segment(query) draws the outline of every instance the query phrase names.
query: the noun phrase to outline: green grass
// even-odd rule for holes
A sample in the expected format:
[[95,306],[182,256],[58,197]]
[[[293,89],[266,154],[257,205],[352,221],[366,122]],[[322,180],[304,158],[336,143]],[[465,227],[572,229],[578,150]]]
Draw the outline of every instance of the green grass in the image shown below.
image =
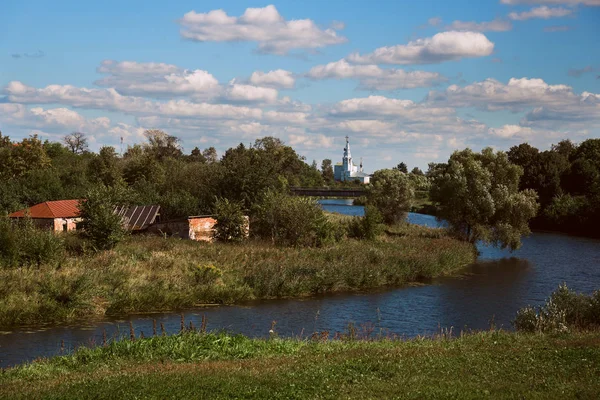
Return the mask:
[[132,237],[112,250],[91,256],[67,257],[57,265],[43,265],[39,267],[0,270],[0,326],[6,327],[47,322],[59,322],[112,314],[179,309],[205,303],[222,304],[240,303],[248,300],[306,296],[327,292],[365,290],[385,286],[399,286],[410,282],[427,280],[436,276],[453,273],[475,260],[476,255],[472,245],[447,237],[442,231],[407,225],[399,229],[403,234],[382,236],[378,241],[344,240],[334,245],[321,248],[286,248],[260,242],[250,242],[238,245],[200,243],[191,241],[156,237]]
[[81,349],[73,355],[54,358],[4,371],[0,376],[0,398],[94,399],[133,398],[156,399],[204,398],[286,399],[445,398],[476,399],[491,398],[565,399],[569,398],[596,399],[600,393],[600,336],[599,332],[575,333],[565,335],[521,334],[496,331],[476,333],[450,339],[442,335],[432,339],[419,338],[407,341],[387,339],[372,340],[250,339],[240,335],[186,333],[174,336],[117,342],[93,349]]

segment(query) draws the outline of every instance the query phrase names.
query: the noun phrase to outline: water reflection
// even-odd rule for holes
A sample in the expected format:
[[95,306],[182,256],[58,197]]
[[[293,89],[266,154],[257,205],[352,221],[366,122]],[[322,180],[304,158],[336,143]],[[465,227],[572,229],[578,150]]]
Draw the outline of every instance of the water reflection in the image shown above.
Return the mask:
[[[207,307],[186,311],[185,318],[199,327],[202,314],[207,315],[208,329],[224,329],[252,336],[266,336],[273,320],[277,321],[276,329],[281,336],[305,335],[316,330],[343,331],[349,322],[364,323],[371,322],[379,328],[407,337],[435,332],[441,327],[454,327],[455,331],[462,329],[487,329],[493,319],[496,326],[509,329],[517,309],[529,304],[540,304],[563,281],[575,290],[588,293],[600,287],[600,241],[556,234],[536,233],[523,240],[523,247],[512,253],[487,246],[479,246],[480,257],[477,263],[467,268],[461,276],[434,280],[430,285],[381,290],[367,293],[337,294],[301,299],[290,299],[256,302],[240,306]],[[20,330],[0,336],[0,366],[12,365],[43,356],[58,354],[63,340],[67,349],[102,342],[103,329],[109,337],[129,332],[129,321],[133,322],[137,334],[143,333],[147,336],[152,333],[152,319],[163,323],[168,333],[178,332],[180,324],[180,313],[159,313],[146,315],[133,315],[122,320],[108,319],[80,326],[60,326],[48,327],[43,331],[24,333],[28,330]],[[351,200],[326,200],[322,202],[324,210],[352,215],[363,215],[363,208],[352,206]],[[428,215],[409,214],[408,219],[412,223],[434,227],[441,226],[436,219]]]

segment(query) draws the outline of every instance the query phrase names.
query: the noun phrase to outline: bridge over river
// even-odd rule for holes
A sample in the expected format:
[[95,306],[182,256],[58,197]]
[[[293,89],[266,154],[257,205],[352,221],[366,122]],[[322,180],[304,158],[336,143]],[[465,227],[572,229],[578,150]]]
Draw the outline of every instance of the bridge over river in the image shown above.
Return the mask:
[[312,197],[325,197],[348,198],[356,198],[362,196],[366,194],[366,189],[362,187],[354,187],[340,188],[318,187],[315,188],[311,187],[291,187],[290,191],[292,195]]

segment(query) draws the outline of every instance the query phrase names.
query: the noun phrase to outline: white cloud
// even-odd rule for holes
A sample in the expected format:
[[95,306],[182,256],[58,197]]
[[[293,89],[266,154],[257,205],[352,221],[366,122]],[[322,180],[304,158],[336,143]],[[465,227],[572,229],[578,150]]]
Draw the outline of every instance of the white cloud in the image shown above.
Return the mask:
[[213,75],[203,70],[185,70],[174,65],[159,63],[140,63],[129,61],[118,62],[111,60],[104,60],[97,71],[109,75],[95,82],[99,86],[114,88],[120,93],[130,95],[153,96],[157,97],[190,96],[197,98],[209,98],[215,96],[221,89],[218,81]]
[[[259,108],[226,104],[195,103],[185,100],[172,100],[164,102],[151,101],[140,97],[126,96],[121,95],[114,89],[96,89],[80,88],[69,85],[50,85],[41,89],[32,88],[18,81],[11,81],[4,90],[10,102],[35,104],[40,103],[56,103],[75,107],[118,111],[135,115],[152,115],[174,117],[189,117],[219,119],[223,118],[232,119],[261,118],[264,112]],[[232,99],[238,101],[269,98],[268,94],[261,90],[255,91],[254,87],[242,88],[232,85],[228,94]]]
[[383,69],[375,65],[352,65],[343,59],[338,61],[313,67],[309,72],[307,76],[313,79],[359,79],[361,89],[376,90],[391,90],[407,88],[426,87],[430,87],[448,80],[439,73],[422,71],[406,71],[399,69]]
[[319,148],[329,148],[333,146],[334,139],[332,137],[328,137],[322,134],[288,134],[288,143],[292,146],[298,146],[304,148],[312,149]]
[[286,89],[290,89],[294,87],[295,83],[295,79],[292,72],[280,69],[267,72],[257,71],[253,72],[249,80],[251,84],[259,86]]
[[562,7],[552,8],[545,6],[533,8],[529,11],[521,12],[522,13],[512,12],[509,14],[509,18],[513,20],[543,19],[557,18],[567,16],[573,13],[573,9],[567,9]]
[[501,0],[501,3],[506,4],[512,5],[523,4],[553,4],[560,5],[558,4],[571,5],[579,5],[596,6],[600,6],[600,0]]
[[532,133],[532,129],[527,127],[523,127],[518,125],[505,125],[499,128],[489,128],[489,134],[503,138],[509,138],[517,136],[520,137],[526,137]]
[[477,32],[469,32],[449,31],[439,33],[430,38],[419,39],[406,44],[379,48],[369,54],[361,55],[357,53],[351,54],[348,58],[351,62],[366,64],[430,64],[456,60],[464,58],[489,56],[493,51],[494,45],[484,34]]
[[11,125],[33,129],[42,129],[49,132],[57,132],[68,133],[71,131],[82,131],[88,133],[92,133],[104,129],[108,129],[111,123],[109,118],[101,117],[89,119],[74,111],[66,108],[61,108],[45,109],[40,107],[28,108],[21,104],[4,103],[0,105],[0,121],[7,125]]
[[207,13],[187,12],[179,22],[182,27],[181,34],[183,38],[201,42],[210,41],[224,42],[245,41],[258,42],[258,50],[265,53],[285,54],[294,49],[315,49],[346,42],[346,38],[339,35],[335,28],[341,28],[340,24],[336,23],[333,28],[321,29],[311,19],[285,20],[273,4],[262,8],[247,8],[242,16],[238,17],[228,16],[224,10],[214,10]]
[[[507,84],[491,79],[461,87],[453,84],[443,92],[430,92],[426,100],[431,106],[459,108],[464,107],[474,107],[488,111],[497,111],[504,110],[527,113],[520,122],[521,127],[526,126],[551,132],[564,131],[580,131],[584,129],[600,129],[600,95],[588,92],[575,93],[571,87],[563,84],[551,85],[540,79],[517,78],[511,78]],[[502,130],[493,130],[496,135],[503,135],[508,136],[511,131],[506,128]]]
[[492,111],[501,109],[515,111],[520,111],[539,104],[555,105],[557,106],[564,105],[565,101],[572,101],[579,102],[579,98],[573,93],[572,88],[566,85],[549,85],[541,79],[518,78],[511,78],[507,85],[493,79],[488,79],[465,86],[451,85],[443,92],[429,92],[428,101],[453,107],[477,107]]
[[513,27],[510,21],[499,19],[494,20],[485,22],[465,21],[454,20],[447,28],[448,29],[454,31],[486,32],[487,31],[497,32],[510,31]]
[[225,90],[224,98],[233,102],[241,102],[243,103],[248,102],[273,103],[277,101],[278,93],[277,89],[241,84],[237,84],[233,80]]

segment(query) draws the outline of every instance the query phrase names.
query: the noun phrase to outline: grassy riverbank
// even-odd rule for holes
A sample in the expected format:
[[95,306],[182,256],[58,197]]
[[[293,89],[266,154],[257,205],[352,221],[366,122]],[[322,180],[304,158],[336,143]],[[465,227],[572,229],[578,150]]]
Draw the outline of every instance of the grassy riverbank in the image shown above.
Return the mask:
[[327,292],[361,290],[392,285],[396,286],[455,272],[476,259],[475,251],[471,245],[447,237],[444,231],[407,225],[375,241],[347,239],[325,248],[300,248],[278,247],[262,242],[250,242],[239,245],[197,243],[192,241],[154,237],[132,237],[112,250],[90,256],[68,257],[56,265],[42,265],[38,267],[0,270],[0,326],[5,327],[27,324],[67,321],[97,315],[177,309],[204,303],[236,303],[249,300],[312,295]]
[[270,399],[339,398],[445,398],[478,399],[483,398],[596,399],[600,391],[600,333],[574,333],[561,335],[482,332],[449,339],[442,336],[435,339],[417,339],[406,341],[388,339],[368,340],[277,339],[265,340],[219,334],[184,333],[179,335],[113,343],[93,349],[82,349],[73,355],[54,358],[7,370],[0,374],[0,398],[43,398],[78,399],[95,398],[266,398]]

